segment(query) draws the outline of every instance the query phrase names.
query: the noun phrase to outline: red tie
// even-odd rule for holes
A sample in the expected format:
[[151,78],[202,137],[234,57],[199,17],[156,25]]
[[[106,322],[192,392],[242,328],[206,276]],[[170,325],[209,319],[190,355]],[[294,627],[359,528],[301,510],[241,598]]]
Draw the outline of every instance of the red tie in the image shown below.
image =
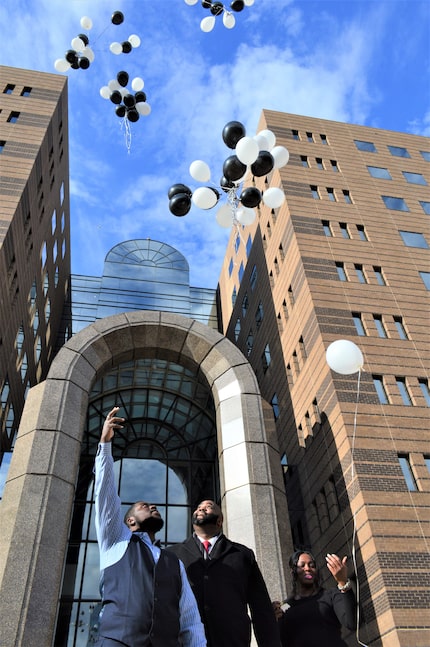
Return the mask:
[[210,541],[206,540],[205,540],[201,543],[203,543],[206,553],[209,554],[209,549],[211,545]]

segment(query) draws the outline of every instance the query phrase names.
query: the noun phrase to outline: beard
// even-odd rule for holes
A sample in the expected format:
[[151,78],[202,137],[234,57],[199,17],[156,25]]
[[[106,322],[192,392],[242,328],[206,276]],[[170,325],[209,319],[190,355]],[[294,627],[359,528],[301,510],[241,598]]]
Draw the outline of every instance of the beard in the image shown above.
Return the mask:
[[163,519],[159,517],[154,517],[149,517],[140,524],[140,530],[144,532],[148,532],[148,531],[156,533],[162,529],[164,525]]
[[215,513],[208,513],[203,516],[197,516],[195,513],[192,518],[192,524],[198,526],[212,525],[216,525],[217,521],[218,521],[219,515]]

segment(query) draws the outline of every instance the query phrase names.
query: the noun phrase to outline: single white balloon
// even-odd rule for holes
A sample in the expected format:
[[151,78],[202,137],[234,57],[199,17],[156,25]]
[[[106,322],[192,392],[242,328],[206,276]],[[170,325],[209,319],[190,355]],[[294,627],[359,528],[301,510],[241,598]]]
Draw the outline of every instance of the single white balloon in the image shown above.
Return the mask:
[[139,77],[135,77],[132,81],[131,86],[133,90],[133,91],[137,92],[142,90],[144,86],[144,81],[143,79]]
[[111,90],[110,90],[109,86],[102,86],[104,87],[100,88],[100,93],[101,97],[105,99],[109,99],[111,94]]
[[232,29],[235,25],[236,21],[234,15],[231,13],[227,11],[226,10],[223,14],[223,22],[224,26],[228,29]]
[[118,55],[122,53],[122,44],[118,42],[112,42],[109,47],[110,50],[113,54]]
[[340,339],[330,344],[326,351],[326,359],[328,364],[331,369],[340,374],[347,375],[353,374],[359,371],[363,366],[364,361],[362,353],[359,347],[353,342],[344,339]]
[[195,205],[202,209],[210,209],[216,205],[219,198],[215,192],[209,187],[199,187],[193,192],[192,196],[192,200]]
[[254,4],[254,0],[245,0],[244,2],[245,6],[252,6]]
[[233,223],[233,212],[232,208],[230,204],[225,204],[218,209],[216,215],[216,219],[217,223],[220,227],[227,228],[232,227]]
[[215,16],[210,16],[202,19],[200,25],[201,30],[206,33],[211,32],[214,27],[215,23]]
[[263,130],[256,134],[262,136],[267,140],[269,147],[265,150],[271,151],[271,149],[275,146],[276,142],[276,138],[275,134],[271,131],[267,129]]
[[191,177],[197,181],[202,182],[209,182],[211,175],[210,169],[207,163],[201,160],[196,160],[190,164],[189,170]]
[[255,219],[256,215],[255,210],[252,208],[242,206],[238,208],[236,214],[236,218],[239,223],[243,225],[249,225],[253,223]]
[[108,86],[112,93],[113,92],[117,90],[121,91],[122,86],[118,83],[117,79],[113,79],[108,82]]
[[82,56],[86,57],[92,63],[94,60],[95,56],[93,51],[90,46],[86,46],[81,52]]
[[147,116],[151,113],[151,109],[150,105],[146,102],[139,102],[137,103],[136,104],[136,109],[139,114],[143,116]]
[[238,141],[236,145],[235,151],[238,158],[241,162],[247,165],[253,164],[257,158],[259,153],[259,147],[257,142],[251,137],[245,136]]
[[93,24],[91,19],[89,17],[85,16],[83,16],[80,20],[80,24],[83,29],[89,30],[91,29]]
[[135,34],[133,34],[129,36],[128,41],[133,46],[131,47],[136,48],[140,46],[141,42],[141,40],[139,36]]
[[279,188],[275,187],[271,187],[263,192],[262,196],[264,204],[268,206],[269,208],[274,209],[279,208],[283,203],[285,199],[285,195],[283,191]]
[[281,168],[287,164],[289,160],[289,151],[283,146],[276,146],[270,151],[274,159],[274,168]]
[[77,37],[76,37],[72,39],[71,43],[71,47],[78,52],[80,52],[85,48],[85,44],[83,40],[81,38]]
[[71,65],[67,60],[63,58],[64,59],[57,59],[54,64],[55,69],[59,72],[64,72],[68,70],[71,66]]
[[257,142],[260,151],[261,150],[269,151],[269,143],[268,139],[259,133],[252,138]]
[[185,0],[185,3],[190,6],[191,6],[195,5],[198,1],[199,0]]

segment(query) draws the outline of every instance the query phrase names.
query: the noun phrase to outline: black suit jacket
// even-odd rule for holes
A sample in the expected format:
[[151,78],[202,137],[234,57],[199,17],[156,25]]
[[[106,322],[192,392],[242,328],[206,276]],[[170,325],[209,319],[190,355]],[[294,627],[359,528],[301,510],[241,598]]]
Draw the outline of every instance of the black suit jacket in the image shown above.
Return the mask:
[[252,550],[243,545],[231,541],[221,534],[212,550],[209,559],[205,559],[199,540],[191,537],[181,544],[169,547],[184,563],[190,584],[196,598],[206,633],[208,647],[249,647],[251,636],[251,624],[248,612],[248,604],[257,641],[259,647],[280,647],[279,631],[265,583]]

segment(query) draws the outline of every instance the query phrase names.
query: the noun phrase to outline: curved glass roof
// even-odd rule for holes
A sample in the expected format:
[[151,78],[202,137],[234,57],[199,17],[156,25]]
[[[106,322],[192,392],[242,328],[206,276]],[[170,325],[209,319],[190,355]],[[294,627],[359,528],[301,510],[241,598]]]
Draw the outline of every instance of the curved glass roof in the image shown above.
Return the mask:
[[118,244],[109,251],[105,258],[105,262],[115,262],[124,264],[145,265],[161,267],[172,269],[189,270],[189,266],[187,261],[183,255],[174,248],[164,243],[147,239],[135,239]]

